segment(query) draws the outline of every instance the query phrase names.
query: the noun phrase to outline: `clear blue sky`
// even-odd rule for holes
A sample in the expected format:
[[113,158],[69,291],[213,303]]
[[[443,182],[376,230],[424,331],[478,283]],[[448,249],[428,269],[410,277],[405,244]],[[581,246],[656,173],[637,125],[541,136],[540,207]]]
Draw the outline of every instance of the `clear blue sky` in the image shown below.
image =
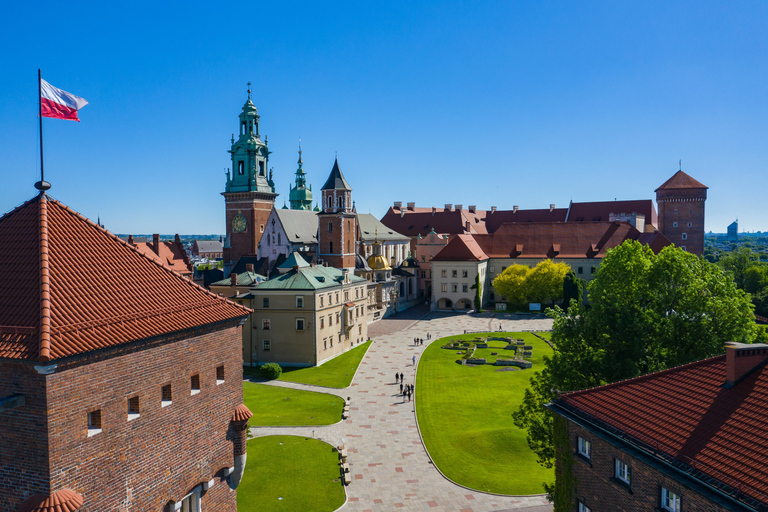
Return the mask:
[[298,139],[303,141],[305,168],[318,196],[337,151],[341,168],[353,188],[358,211],[381,216],[394,201],[414,201],[421,206],[452,204],[533,208],[576,201],[655,198],[653,190],[676,171],[681,158],[683,170],[710,187],[705,229],[722,232],[737,217],[743,230],[768,230],[766,202],[768,150],[768,2],[511,2],[194,2],[64,3],[44,2],[5,5],[0,40],[0,97],[1,211],[6,211],[34,195],[33,183],[38,179],[37,67],[51,84],[88,99],[80,122],[44,119],[46,178],[54,184],[50,194],[94,220],[98,216],[115,233],[223,233],[224,168],[231,166],[228,151],[250,79],[263,133],[268,135],[281,207],[296,168]]

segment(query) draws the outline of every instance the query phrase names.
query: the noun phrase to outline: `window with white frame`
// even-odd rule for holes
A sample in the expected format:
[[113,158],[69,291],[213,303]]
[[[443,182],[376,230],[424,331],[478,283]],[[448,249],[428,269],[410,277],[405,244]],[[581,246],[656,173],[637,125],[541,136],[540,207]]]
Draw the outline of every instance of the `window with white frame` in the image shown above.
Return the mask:
[[447,284],[442,284],[442,292],[447,292]]
[[181,501],[181,505],[180,512],[201,512],[200,502],[201,492],[199,487],[194,490],[188,495],[184,497]]
[[618,480],[628,485],[630,484],[631,473],[630,468],[627,464],[622,461],[618,459],[615,459],[614,470],[614,477]]
[[682,233],[682,240],[687,240],[687,233]]
[[304,297],[302,296],[297,296],[295,301],[296,305],[296,308],[303,308],[304,304]]
[[579,501],[578,506],[578,511],[581,512],[591,512],[591,509],[583,503],[584,502]]
[[468,270],[462,270],[462,276],[463,278],[467,278],[468,276]]
[[269,340],[263,340],[263,351],[270,351],[271,349],[271,341]]
[[452,292],[458,292],[458,285],[456,284],[452,284]]
[[663,487],[661,489],[661,508],[668,511],[673,512],[681,512],[681,500],[680,496]]
[[268,297],[264,297],[262,302],[263,304],[263,308],[269,308],[269,299]]
[[296,321],[296,330],[301,331],[303,331],[305,328],[305,323],[303,318],[297,318]]
[[447,277],[447,270],[442,270],[441,272],[441,276],[443,277]]
[[591,459],[591,443],[587,440],[581,437],[577,437],[578,447],[578,454],[587,459]]
[[262,330],[270,330],[271,326],[271,324],[270,319],[263,319],[262,322]]
[[462,292],[468,292],[468,286],[467,284],[463,284],[462,287]]

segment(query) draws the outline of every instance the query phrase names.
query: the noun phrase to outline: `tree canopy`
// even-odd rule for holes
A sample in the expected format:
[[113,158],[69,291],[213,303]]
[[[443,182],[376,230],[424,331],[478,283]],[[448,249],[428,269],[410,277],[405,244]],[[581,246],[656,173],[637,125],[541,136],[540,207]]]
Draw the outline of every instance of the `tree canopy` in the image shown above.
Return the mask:
[[666,247],[657,256],[647,247],[635,241],[628,241],[607,253],[594,279],[588,286],[589,308],[575,300],[566,311],[556,307],[549,312],[554,319],[552,338],[554,356],[545,360],[545,369],[533,376],[520,409],[513,414],[516,425],[528,429],[528,442],[543,464],[552,466],[552,419],[542,406],[556,397],[557,392],[583,389],[633,377],[722,353],[726,341],[753,342],[757,334],[751,301],[744,292],[736,287],[732,278],[715,265],[675,247]]
[[551,260],[543,260],[532,268],[525,265],[514,264],[509,267],[493,280],[492,284],[497,295],[505,297],[508,302],[520,307],[524,306],[527,302],[552,303],[563,300],[563,281],[570,268],[567,264],[560,262],[556,263]]
[[747,247],[741,247],[736,250],[721,257],[718,263],[721,267],[731,274],[737,286],[750,294],[755,308],[755,313],[768,318],[768,263],[761,262],[758,253]]

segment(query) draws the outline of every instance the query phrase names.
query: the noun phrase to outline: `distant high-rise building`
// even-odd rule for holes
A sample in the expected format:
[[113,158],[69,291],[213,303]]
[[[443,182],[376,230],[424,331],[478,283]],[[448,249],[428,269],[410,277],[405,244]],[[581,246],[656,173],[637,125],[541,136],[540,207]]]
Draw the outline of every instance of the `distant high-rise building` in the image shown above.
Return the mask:
[[232,168],[227,173],[226,189],[222,194],[225,198],[227,240],[224,249],[224,261],[228,264],[236,261],[243,255],[256,255],[258,245],[277,195],[268,165],[269,152],[266,141],[260,140],[259,127],[259,116],[251,98],[250,83],[248,97],[240,115],[240,131],[238,140],[232,137],[230,153],[232,160]]
[[728,226],[727,231],[727,242],[736,242],[738,239],[738,219]]
[[681,170],[676,173],[655,191],[658,208],[658,217],[659,229],[672,243],[694,254],[701,255],[704,251],[704,236],[705,204],[708,188]]

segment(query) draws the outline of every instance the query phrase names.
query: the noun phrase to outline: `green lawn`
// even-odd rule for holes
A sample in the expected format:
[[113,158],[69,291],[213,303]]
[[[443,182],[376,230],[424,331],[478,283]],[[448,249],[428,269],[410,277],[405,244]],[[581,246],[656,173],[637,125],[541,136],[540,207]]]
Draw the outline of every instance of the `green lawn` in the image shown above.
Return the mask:
[[[435,341],[424,351],[419,363],[416,386],[418,400],[416,402],[419,427],[427,448],[437,467],[451,480],[473,489],[501,494],[522,495],[544,493],[543,484],[554,482],[554,471],[537,464],[535,455],[528,447],[525,432],[514,425],[511,415],[519,405],[533,373],[542,367],[542,355],[552,355],[552,349],[543,341],[528,333],[490,333],[494,336],[501,335],[524,339],[527,345],[533,346],[532,370],[499,371],[501,367],[484,365],[476,366],[459,365],[455,361],[461,357],[456,351],[440,348],[449,339],[469,340],[481,335],[473,334],[452,336]],[[488,342],[493,348],[477,350],[476,355],[483,357],[484,352],[498,352],[500,357],[505,351],[501,350],[504,342]]]
[[283,368],[283,372],[279,380],[305,384],[322,386],[334,388],[344,388],[349,386],[361,361],[369,348],[371,341],[367,341],[325,363],[320,366],[304,368]]
[[340,478],[338,452],[328,444],[314,439],[292,436],[268,436],[248,440],[248,456],[244,477],[237,491],[237,512],[272,512],[309,510],[319,512],[333,512],[345,502],[345,494]]
[[254,383],[245,381],[243,385],[244,389],[244,404],[253,412],[253,416],[249,422],[251,426],[291,426],[314,425],[328,425],[340,421],[343,408],[343,400],[339,397],[330,394],[296,390]]

